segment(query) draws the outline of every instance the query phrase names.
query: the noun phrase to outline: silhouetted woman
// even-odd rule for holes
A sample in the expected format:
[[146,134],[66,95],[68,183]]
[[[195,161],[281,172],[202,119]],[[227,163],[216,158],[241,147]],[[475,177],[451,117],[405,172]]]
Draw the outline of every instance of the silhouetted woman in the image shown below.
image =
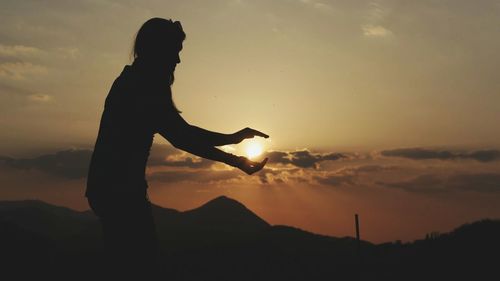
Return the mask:
[[174,81],[174,69],[180,61],[179,56],[185,36],[180,23],[160,18],[153,18],[144,23],[137,34],[134,46],[134,61],[132,65],[125,66],[121,74],[114,82],[106,99],[99,130],[89,169],[86,194],[89,204],[101,221],[105,245],[108,254],[107,259],[112,270],[146,269],[157,259],[157,241],[151,206],[147,193],[147,183],[145,177],[146,165],[154,134],[158,133],[168,140],[173,146],[201,157],[225,163],[251,174],[263,168],[267,159],[259,163],[221,151],[216,146],[239,143],[244,139],[256,136],[269,137],[253,129],[246,128],[232,134],[225,134],[209,131],[189,124],[181,117],[172,100],[171,86]]

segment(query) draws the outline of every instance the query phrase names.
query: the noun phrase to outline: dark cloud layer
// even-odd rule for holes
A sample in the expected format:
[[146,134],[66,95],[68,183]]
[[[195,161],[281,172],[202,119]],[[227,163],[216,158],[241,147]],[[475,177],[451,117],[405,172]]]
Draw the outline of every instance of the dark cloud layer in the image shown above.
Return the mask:
[[444,184],[444,180],[436,175],[430,174],[423,174],[425,175],[420,175],[412,179],[408,180],[388,183],[382,182],[376,182],[380,185],[390,188],[398,189],[410,192],[421,193],[440,193],[448,191]]
[[[240,170],[222,171],[216,171],[210,168],[216,162],[184,154],[183,152],[169,145],[159,144],[153,144],[148,161],[148,167],[171,167],[175,170],[156,171],[147,178],[164,182],[177,182],[181,181],[204,182],[235,179],[243,175]],[[64,178],[73,179],[83,178],[87,176],[92,150],[82,149],[72,149],[57,152],[53,154],[48,154],[33,158],[19,159],[4,157],[0,158],[7,166],[17,169],[34,169]],[[299,180],[304,176],[296,173],[304,168],[318,168],[321,161],[338,160],[347,157],[342,154],[336,153],[312,153],[306,150],[288,152],[276,151],[271,152],[267,155],[270,159],[269,163],[290,165],[293,167],[266,167],[257,175],[260,182],[264,184],[271,183],[284,183],[291,180]],[[323,182],[332,182],[333,179],[324,179]]]
[[456,175],[448,179],[448,184],[453,188],[458,190],[471,191],[490,193],[491,192],[500,192],[500,173],[482,173],[478,174],[462,174]]
[[233,179],[243,175],[241,171],[235,170],[225,170],[217,171],[213,170],[207,171],[208,170],[194,171],[190,170],[174,171],[170,170],[168,171],[162,171],[153,173],[147,177],[149,180],[162,182],[169,183],[173,183],[187,181],[191,182],[204,183],[216,182],[221,181]]
[[290,164],[302,168],[315,168],[315,169],[319,167],[319,162],[323,161],[332,160],[332,161],[341,159],[347,157],[343,154],[337,153],[327,153],[325,154],[313,153],[307,150],[302,150],[298,151],[285,152],[281,151],[274,151],[268,152],[266,156],[269,158],[269,163],[284,164]]
[[[59,151],[53,154],[47,154],[32,158],[18,159],[4,156],[0,157],[0,161],[4,162],[8,167],[27,170],[32,169],[38,170],[50,174],[69,179],[75,179],[87,177],[92,151],[93,150],[83,149],[70,149]],[[198,161],[190,157],[178,160],[169,160],[168,157],[173,155],[180,154],[180,151],[168,145],[159,145],[155,144],[152,147],[148,163],[151,166],[171,166],[176,167],[199,168],[209,167],[214,162],[202,159]]]
[[431,194],[448,192],[465,191],[470,191],[486,193],[495,193],[500,192],[500,173],[477,173],[471,174],[456,174],[445,177],[433,174],[427,174],[418,176],[410,180],[390,183],[384,182],[377,182],[382,186],[404,190],[410,192]]
[[181,151],[177,149],[170,145],[162,144],[153,144],[151,148],[150,153],[148,160],[148,165],[156,166],[158,165],[162,165],[167,161],[166,159],[170,156],[177,155],[181,153]]
[[[255,175],[261,184],[294,182],[299,183],[319,184],[333,187],[358,185],[368,181],[387,188],[404,190],[410,192],[432,194],[462,191],[471,191],[487,193],[500,192],[500,173],[484,172],[455,173],[450,176],[434,174],[422,174],[408,180],[399,180],[396,174],[393,182],[369,180],[370,175],[391,172],[400,168],[400,166],[371,164],[356,166],[347,166],[333,171],[319,170],[319,163],[323,161],[344,159],[347,155],[336,153],[313,153],[307,150],[286,152],[282,151],[273,151],[268,153],[269,165]],[[148,175],[148,179],[163,182],[179,182],[183,181],[198,182],[217,182],[244,178],[245,174],[237,169],[219,171],[212,169],[213,161],[194,157],[172,147],[168,145],[156,145],[152,147],[148,165],[154,167],[154,172]],[[34,169],[53,175],[68,179],[86,178],[92,150],[84,149],[69,149],[32,158],[18,159],[7,157],[0,157],[0,161],[3,165],[11,168],[27,170]],[[484,150],[465,153],[454,153],[446,150],[438,151],[419,149],[396,149],[381,152],[385,156],[394,157],[398,156],[413,159],[473,159],[484,162],[494,161],[497,150]],[[273,166],[272,164],[283,164]]]
[[199,169],[208,168],[214,164],[215,162],[211,160],[203,159],[205,158],[197,159],[196,159],[192,157],[187,157],[181,160],[167,160],[155,165],[160,165],[174,167],[185,167],[195,169]]
[[396,170],[398,168],[395,166],[380,165],[372,164],[367,165],[355,166],[348,166],[337,170],[332,172],[328,172],[325,174],[312,176],[317,183],[334,187],[359,184],[361,177],[365,176],[369,174],[377,173]]
[[13,168],[26,170],[33,169],[39,170],[50,174],[63,177],[63,178],[74,179],[82,178],[87,176],[88,167],[92,152],[91,150],[84,150],[72,149],[57,152],[54,154],[48,154],[33,158],[17,159],[6,157],[2,157],[3,162],[8,166]]
[[301,176],[297,177],[295,174],[299,172],[302,169],[297,168],[287,169],[283,169],[269,168],[265,167],[259,172],[258,173],[259,179],[261,184],[276,183],[284,183],[292,179],[301,179]]
[[339,174],[335,173],[323,177],[317,176],[313,178],[319,183],[325,185],[337,187],[338,186],[347,185],[351,185],[355,183],[356,174]]
[[437,150],[421,148],[404,148],[402,149],[386,150],[381,152],[381,155],[388,157],[399,157],[411,159],[416,160],[431,160],[429,159],[448,160],[469,159],[483,162],[489,162],[493,161],[500,160],[500,150],[480,150],[468,152],[458,152],[446,150]]
[[195,169],[208,168],[214,164],[214,161],[201,158],[196,158],[191,156],[183,157],[185,158],[177,157],[179,160],[173,160],[168,157],[174,156],[181,156],[182,152],[181,150],[177,149],[170,145],[160,144],[153,144],[148,161],[148,166],[160,166],[181,167],[185,167]]

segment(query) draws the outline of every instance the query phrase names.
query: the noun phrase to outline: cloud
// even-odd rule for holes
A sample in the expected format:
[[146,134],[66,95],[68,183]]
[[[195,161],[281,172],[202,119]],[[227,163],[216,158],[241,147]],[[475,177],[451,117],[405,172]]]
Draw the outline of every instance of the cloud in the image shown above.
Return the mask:
[[319,10],[323,12],[331,12],[333,11],[333,7],[330,5],[325,3],[319,2],[317,2],[313,4],[313,6],[314,8]]
[[378,172],[383,171],[394,170],[398,168],[395,166],[388,166],[371,164],[369,165],[365,165],[349,168],[351,169],[356,173],[363,173]]
[[273,168],[265,167],[257,173],[261,184],[278,183],[286,183],[292,180],[297,180],[300,178],[304,179],[301,175],[297,175],[303,170],[298,168],[285,169],[281,168]]
[[27,90],[23,88],[17,87],[3,83],[0,82],[0,92],[3,93],[7,93],[13,95],[20,95],[25,96],[34,95],[35,93],[31,91]]
[[[218,181],[217,178],[222,176],[224,181],[233,178],[237,178],[242,175],[239,170],[235,169],[230,172],[211,169],[215,162],[210,160],[194,157],[169,145],[153,145],[150,157],[148,161],[148,166],[184,168],[196,169],[196,172],[171,170],[156,172],[150,175],[151,179],[163,181],[170,179],[174,181],[208,181],[213,180]],[[285,183],[294,180],[299,181],[304,174],[299,175],[302,169],[307,168],[312,168],[317,169],[321,161],[335,161],[347,157],[346,155],[338,153],[313,153],[308,150],[298,150],[296,151],[272,151],[265,154],[269,159],[268,166],[257,174],[259,180],[261,184],[276,183]],[[273,164],[288,165],[292,167],[273,167]],[[306,178],[305,181],[310,181]]]
[[12,168],[27,170],[35,169],[54,175],[69,179],[75,179],[87,177],[89,162],[92,154],[92,150],[81,149],[83,150],[75,149],[71,149],[69,150],[60,151],[53,154],[48,154],[33,158],[17,159],[6,157],[2,157],[3,162],[8,166]]
[[474,159],[478,161],[484,162],[488,162],[498,160],[500,159],[500,151],[496,150],[478,150],[480,151],[475,151],[465,155],[460,156]]
[[171,183],[189,181],[187,182],[207,183],[211,183],[229,180],[239,178],[243,174],[238,170],[235,169],[231,170],[200,170],[196,171],[184,170],[173,170],[154,172],[147,176],[148,180],[162,182]]
[[315,0],[299,0],[298,2],[304,5],[316,10],[320,12],[326,13],[330,13],[334,11],[333,7],[329,4],[324,2],[322,2]]
[[155,166],[162,165],[171,157],[175,155],[180,155],[181,151],[177,149],[170,145],[164,144],[153,144],[151,148],[150,153],[148,160],[148,165]]
[[[70,149],[56,152],[52,154],[46,154],[32,158],[17,159],[1,155],[0,159],[4,164],[11,168],[27,170],[34,169],[50,174],[69,179],[83,178],[87,176],[91,157],[93,151],[86,149]],[[148,162],[148,166],[160,166],[195,169],[201,171],[206,168],[210,168],[214,162],[210,160],[193,158],[178,150],[169,145],[153,144]],[[172,171],[172,173],[179,173],[182,175],[187,172]],[[213,174],[215,178],[222,173]],[[212,173],[212,170],[206,169],[206,172]],[[210,178],[207,174],[206,179]]]
[[194,169],[208,168],[212,166],[215,162],[211,160],[209,160],[202,158],[187,157],[181,160],[168,160],[164,161],[160,164],[159,165],[175,167],[186,167]]
[[388,6],[376,1],[372,1],[368,3],[368,9],[366,19],[366,23],[361,26],[362,31],[364,36],[370,38],[385,38],[393,36],[393,32],[385,26],[386,24],[386,18],[392,13]]
[[28,96],[28,99],[31,101],[41,103],[47,102],[51,100],[52,100],[52,96],[45,94],[32,94]]
[[338,153],[328,153],[324,154],[318,153],[313,153],[308,150],[299,150],[297,151],[286,152],[282,151],[272,151],[267,153],[266,155],[269,159],[269,163],[284,164],[288,164],[293,165],[297,167],[304,168],[313,168],[317,169],[319,166],[319,162],[326,161],[333,161],[348,157],[346,155]]
[[43,51],[35,47],[19,45],[8,45],[0,44],[0,57],[17,58],[28,58],[37,57],[46,52]]
[[362,178],[368,174],[373,173],[378,173],[386,171],[393,171],[397,169],[397,166],[392,166],[372,164],[366,164],[368,165],[352,166],[344,167],[340,169],[334,171],[330,171],[322,172],[312,176],[312,177],[317,183],[336,187],[339,186],[353,185],[361,183],[363,181]]
[[54,57],[58,57],[62,59],[64,59],[73,60],[78,58],[81,57],[81,50],[80,52],[79,48],[73,47],[59,47],[53,52],[52,56]]
[[416,160],[431,160],[429,159],[447,160],[470,159],[482,162],[490,162],[500,160],[500,151],[496,150],[480,150],[468,152],[455,152],[447,150],[436,150],[420,148],[404,148],[402,149],[386,150],[381,152],[381,156],[392,157],[399,157],[411,159]]
[[160,166],[181,167],[185,167],[195,169],[209,168],[215,163],[214,161],[192,156],[182,151],[177,149],[170,145],[162,144],[153,144],[148,161],[148,166]]
[[[187,157],[180,160],[167,160],[155,165],[157,167],[162,166],[180,168],[189,168],[186,169],[165,170],[151,173],[148,177],[148,179],[167,182],[169,181],[176,182],[180,181],[201,182],[217,182],[235,179],[241,179],[246,176],[243,172],[238,169],[224,170],[213,169],[212,167],[215,162],[210,160],[202,159],[195,159],[191,157]],[[304,181],[308,181],[301,168],[291,167],[274,167],[266,166],[260,171],[247,179],[257,178],[261,184],[284,183],[292,181],[298,181],[302,178]]]
[[423,174],[425,175],[420,175],[412,179],[404,181],[388,183],[382,182],[376,182],[380,185],[390,188],[399,189],[410,192],[421,193],[442,193],[448,191],[444,184],[444,180],[436,175],[430,174]]
[[476,174],[459,174],[453,176],[448,179],[448,183],[450,187],[457,190],[472,191],[489,193],[496,192],[500,192],[500,173],[480,173]]
[[393,35],[392,31],[382,26],[378,25],[366,25],[362,26],[363,35],[370,38],[381,38],[388,37]]
[[292,168],[267,166],[258,173],[259,179],[261,184],[278,183],[287,183],[294,182],[312,184],[318,183],[323,185],[336,186],[357,184],[363,181],[362,177],[372,173],[377,173],[397,170],[397,166],[370,164],[369,165],[351,166],[341,168],[333,171],[329,170],[314,170],[297,167]]
[[388,183],[386,182],[376,182],[380,185],[385,187],[399,189],[410,192],[431,194],[451,192],[468,191],[484,193],[495,193],[500,192],[500,173],[460,173],[449,176],[441,176],[433,174],[428,174],[420,175],[412,179],[404,181]]
[[47,74],[49,70],[44,66],[35,64],[28,62],[6,62],[0,64],[0,78],[6,78],[12,80],[23,80],[29,78]]
[[[239,169],[217,169],[214,161],[198,158],[184,152],[166,144],[154,144],[151,149],[148,165],[149,169],[148,179],[163,182],[217,182],[233,180],[249,180],[266,184],[296,183],[315,184],[337,187],[342,186],[365,185],[376,185],[418,193],[438,193],[454,191],[465,191],[494,192],[499,191],[500,175],[493,173],[471,173],[467,174],[459,173],[452,176],[441,176],[433,174],[424,174],[408,180],[397,180],[402,175],[393,171],[400,169],[403,173],[405,168],[400,166],[377,163],[379,158],[363,160],[365,164],[344,166],[335,170],[318,169],[319,163],[323,161],[335,161],[349,157],[339,153],[313,153],[308,150],[286,151],[273,151],[268,153],[269,165],[252,177],[246,177]],[[69,149],[32,158],[18,159],[7,157],[0,157],[0,161],[8,167],[25,170],[34,169],[53,175],[68,179],[76,179],[86,177],[92,150],[82,149]],[[408,154],[414,158],[421,159],[436,158],[453,159],[454,154],[440,152],[436,154]],[[466,154],[478,159],[492,159],[491,154],[483,151]],[[388,150],[384,153],[400,155],[399,150]],[[388,175],[395,182],[387,182]],[[410,170],[414,176],[415,172]]]
[[334,174],[329,174],[325,176],[315,176],[314,179],[319,183],[325,185],[334,186],[336,187],[344,185],[350,185],[355,184],[355,179],[356,175],[355,174],[351,174],[333,173]]

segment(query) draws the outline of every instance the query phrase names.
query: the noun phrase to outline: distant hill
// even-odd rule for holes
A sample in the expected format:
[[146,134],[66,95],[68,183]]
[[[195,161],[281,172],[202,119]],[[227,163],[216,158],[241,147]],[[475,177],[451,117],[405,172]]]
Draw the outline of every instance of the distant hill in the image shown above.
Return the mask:
[[[166,280],[378,280],[448,280],[467,276],[475,280],[491,275],[499,277],[495,270],[500,251],[500,220],[486,220],[460,226],[450,233],[435,235],[409,243],[388,243],[377,245],[361,241],[361,255],[357,255],[357,242],[351,237],[339,238],[319,235],[288,226],[271,225],[236,200],[222,196],[216,198],[197,208],[182,212],[172,209],[153,206],[165,269],[168,273]],[[39,201],[0,201],[0,263],[8,269],[25,274],[34,274],[37,278],[41,274],[80,272],[92,275],[102,261],[102,245],[99,222],[92,212],[78,212],[67,208],[55,206]]]
[[42,201],[32,200],[27,200],[23,201],[0,201],[0,220],[12,222],[27,230],[47,236],[56,239],[82,235],[91,228],[96,228],[98,224],[97,218],[90,212],[78,212],[68,208],[51,205]]

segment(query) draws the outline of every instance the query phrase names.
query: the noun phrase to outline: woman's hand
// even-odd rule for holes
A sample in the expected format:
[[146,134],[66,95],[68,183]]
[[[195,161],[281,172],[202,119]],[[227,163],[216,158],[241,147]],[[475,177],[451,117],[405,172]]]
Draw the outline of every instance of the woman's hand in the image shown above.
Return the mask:
[[230,135],[232,140],[232,143],[236,144],[239,143],[245,139],[254,138],[252,137],[258,136],[266,138],[270,137],[269,136],[259,131],[247,127],[237,132]]
[[236,166],[236,167],[240,169],[249,175],[250,175],[261,170],[265,165],[269,158],[265,158],[262,162],[254,162],[243,156],[239,156],[238,162]]

